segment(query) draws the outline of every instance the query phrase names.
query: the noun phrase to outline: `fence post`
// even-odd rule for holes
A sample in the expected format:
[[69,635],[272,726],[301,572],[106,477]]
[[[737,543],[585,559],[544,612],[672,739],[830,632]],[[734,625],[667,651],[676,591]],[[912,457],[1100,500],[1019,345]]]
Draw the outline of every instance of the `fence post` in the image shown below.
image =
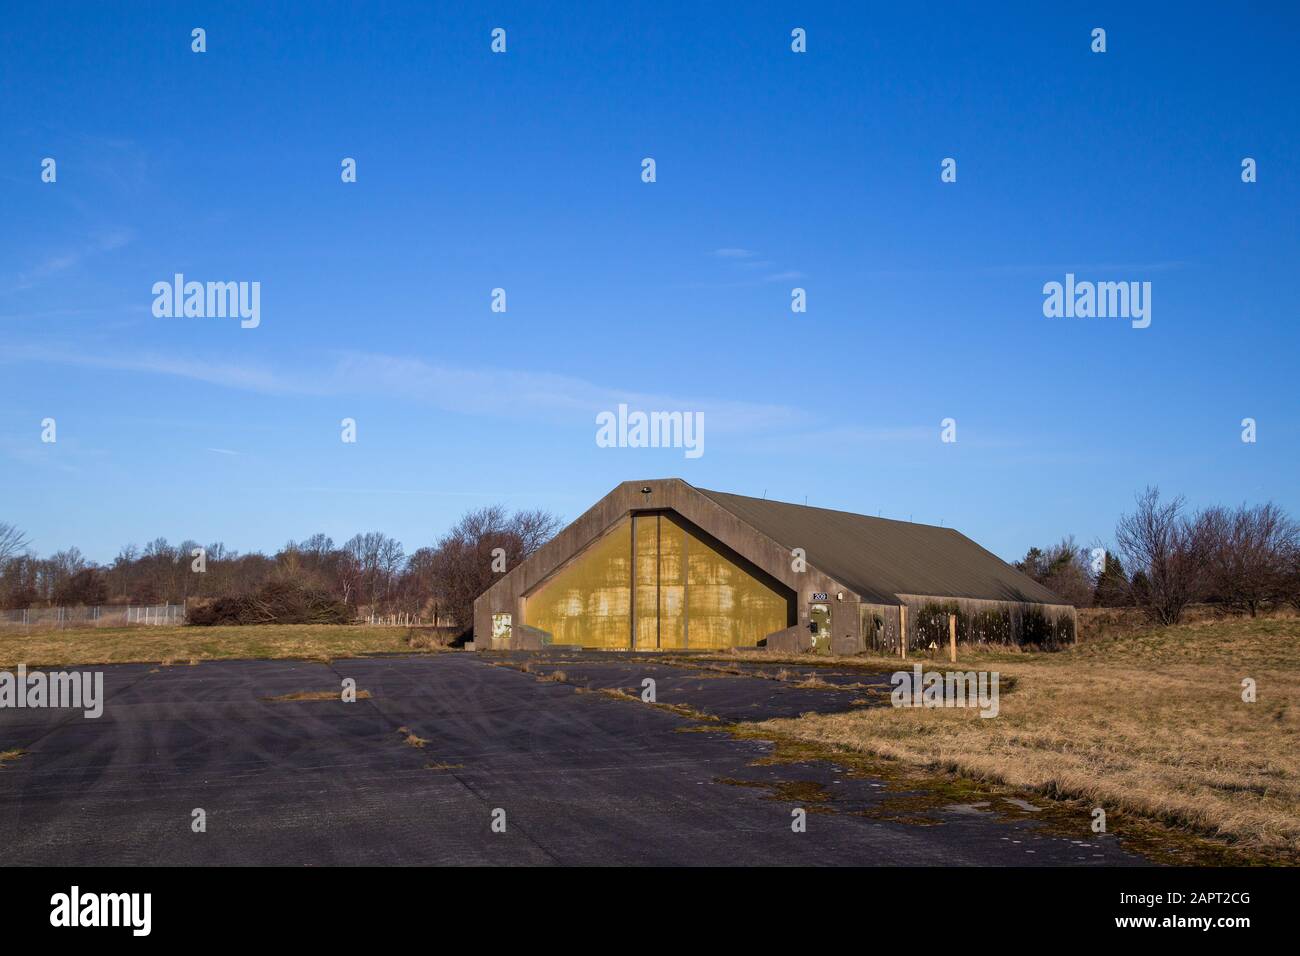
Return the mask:
[[906,659],[907,653],[906,616],[907,606],[903,603],[899,608],[900,653],[902,659]]
[[957,660],[957,636],[956,632],[957,622],[956,614],[949,614],[949,631],[950,661],[955,664]]

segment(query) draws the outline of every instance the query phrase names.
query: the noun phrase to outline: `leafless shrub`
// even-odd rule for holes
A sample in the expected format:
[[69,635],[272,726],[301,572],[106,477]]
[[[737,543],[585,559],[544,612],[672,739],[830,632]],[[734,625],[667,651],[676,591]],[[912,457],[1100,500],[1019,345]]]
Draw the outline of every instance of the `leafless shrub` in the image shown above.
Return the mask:
[[1272,502],[1252,507],[1243,504],[1233,511],[1220,507],[1208,508],[1197,517],[1197,524],[1206,544],[1210,595],[1232,609],[1246,612],[1254,618],[1263,606],[1282,603],[1287,597],[1289,576],[1300,542],[1300,534],[1294,521]]

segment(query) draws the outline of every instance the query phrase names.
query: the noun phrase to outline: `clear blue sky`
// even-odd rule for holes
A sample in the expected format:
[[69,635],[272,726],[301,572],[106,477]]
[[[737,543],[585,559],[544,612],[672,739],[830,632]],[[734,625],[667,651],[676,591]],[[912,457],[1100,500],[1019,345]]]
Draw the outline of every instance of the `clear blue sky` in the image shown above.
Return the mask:
[[[465,509],[494,501],[576,516],[621,480],[676,475],[700,486],[957,527],[1007,559],[1067,533],[1105,541],[1136,490],[1153,482],[1196,503],[1274,500],[1300,513],[1296,367],[1300,127],[1295,5],[1100,4],[707,4],[312,4],[309,14],[263,3],[8,5],[0,29],[0,517],[26,529],[40,554],[75,545],[96,561],[159,535],[266,551],[321,530],[341,541],[358,530],[384,530],[412,549],[431,542]],[[243,331],[233,319],[155,319],[151,286],[179,271],[191,279],[261,281],[261,327]],[[596,448],[594,416],[624,400],[639,408],[704,411],[706,451]],[[1152,282],[1152,322],[1044,318],[1042,286],[1069,271],[1083,279]],[[791,287],[807,288],[808,313],[790,312]],[[508,313],[489,311],[491,288],[507,289]],[[492,55],[489,32],[505,27],[509,52]],[[1107,53],[1090,53],[1090,29],[1107,29]],[[808,53],[790,52],[791,28],[807,29]],[[340,182],[341,158],[357,159],[358,183]],[[358,443],[340,442],[341,418],[357,419]],[[958,182],[940,183],[942,158],[958,160]],[[1244,156],[1258,160],[1259,182],[1240,182]],[[208,52],[191,53],[191,28],[206,28]],[[1258,443],[1239,440],[1245,416],[1258,420]],[[44,417],[57,419],[57,444],[39,441]],[[957,420],[957,443],[940,442],[942,418]],[[57,159],[57,183],[40,182],[45,156]],[[656,158],[658,182],[640,181],[645,156]]]

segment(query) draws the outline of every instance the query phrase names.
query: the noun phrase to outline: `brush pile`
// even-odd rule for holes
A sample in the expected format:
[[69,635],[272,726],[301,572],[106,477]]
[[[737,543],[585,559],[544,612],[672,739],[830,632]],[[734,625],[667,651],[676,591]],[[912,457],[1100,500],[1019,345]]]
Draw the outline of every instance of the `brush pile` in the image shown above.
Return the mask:
[[199,626],[281,624],[347,624],[354,619],[353,611],[347,604],[332,597],[326,591],[296,582],[272,581],[251,594],[217,598],[208,603],[190,608],[187,616],[189,624]]

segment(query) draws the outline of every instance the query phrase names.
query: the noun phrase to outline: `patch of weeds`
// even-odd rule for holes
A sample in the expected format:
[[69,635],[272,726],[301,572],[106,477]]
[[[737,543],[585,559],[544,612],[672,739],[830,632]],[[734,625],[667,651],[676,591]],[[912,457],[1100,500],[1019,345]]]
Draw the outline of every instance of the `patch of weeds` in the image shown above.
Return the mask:
[[0,751],[0,769],[7,763],[14,761],[26,755],[29,752],[18,747],[6,750]]
[[399,727],[396,733],[405,735],[403,742],[409,746],[417,748],[422,748],[431,741],[414,734],[408,727]]
[[[260,698],[266,702],[282,702],[342,700],[342,690],[328,690],[326,691],[301,691],[282,695]],[[358,700],[371,698],[372,694],[367,690],[358,690],[355,695]]]
[[795,684],[796,687],[806,689],[842,689],[835,685],[822,680],[817,674],[811,674],[805,679]]
[[683,704],[655,703],[651,705],[661,708],[683,717],[702,722],[718,722],[720,718],[714,715]]
[[[673,704],[658,702],[653,702],[650,706],[665,710],[682,717],[702,722],[717,722],[721,719],[715,715],[699,710],[684,704]],[[643,703],[639,695],[622,688],[600,688],[596,692],[615,699]]]
[[[772,752],[751,762],[752,767],[827,761],[843,767],[849,777],[879,780],[890,791],[875,807],[859,812],[863,816],[891,822],[931,826],[944,824],[942,816],[927,816],[952,805],[988,801],[990,814],[1003,821],[1034,820],[1037,832],[1090,842],[1098,837],[1091,830],[1093,802],[1076,799],[1063,799],[1052,793],[1038,794],[1037,811],[1024,809],[1001,798],[1024,800],[1036,793],[1013,787],[991,784],[955,775],[922,770],[891,759],[789,737],[773,732],[757,724],[731,724],[705,728],[681,728],[685,731],[721,730],[738,739],[766,741],[772,745]],[[1123,848],[1159,864],[1186,866],[1294,865],[1294,857],[1285,851],[1239,847],[1195,833],[1174,824],[1107,807],[1107,832]]]
[[793,780],[745,780],[733,778],[718,778],[713,782],[727,785],[768,790],[769,794],[764,799],[805,806],[809,813],[832,813],[836,811],[831,807],[822,805],[830,802],[830,794],[822,784],[813,781]]
[[[665,657],[662,662],[674,666],[695,671],[701,676],[718,677],[735,676],[789,683],[802,689],[814,689],[834,691],[859,690],[871,692],[874,686],[858,682],[839,684],[826,681],[816,672],[801,673],[782,666],[775,671],[762,666],[745,668],[714,663],[704,660]],[[816,665],[809,662],[811,666],[827,667],[831,665]]]

